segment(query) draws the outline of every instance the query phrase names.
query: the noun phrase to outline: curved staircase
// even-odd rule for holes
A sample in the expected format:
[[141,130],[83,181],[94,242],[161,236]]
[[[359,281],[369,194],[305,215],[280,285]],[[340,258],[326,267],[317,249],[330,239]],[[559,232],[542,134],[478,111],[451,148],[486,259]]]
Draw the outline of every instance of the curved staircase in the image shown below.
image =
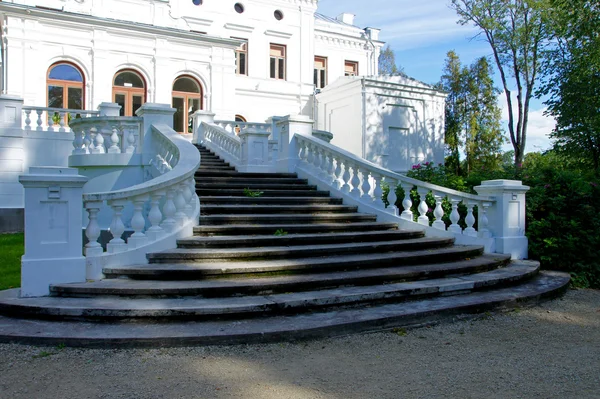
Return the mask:
[[201,146],[202,165],[196,174],[196,188],[202,204],[201,220],[192,237],[179,240],[177,249],[149,254],[149,264],[104,268],[105,280],[76,284],[58,284],[51,287],[52,297],[18,299],[18,290],[0,292],[0,340],[90,346],[116,345],[137,346],[259,342],[327,336],[428,323],[456,315],[517,306],[560,294],[568,286],[569,276],[540,271],[537,262],[511,261],[507,255],[483,254],[482,247],[453,245],[453,240],[446,238],[426,238],[421,231],[399,231],[396,224],[376,222],[376,216],[364,214],[291,174],[264,174],[240,173]]

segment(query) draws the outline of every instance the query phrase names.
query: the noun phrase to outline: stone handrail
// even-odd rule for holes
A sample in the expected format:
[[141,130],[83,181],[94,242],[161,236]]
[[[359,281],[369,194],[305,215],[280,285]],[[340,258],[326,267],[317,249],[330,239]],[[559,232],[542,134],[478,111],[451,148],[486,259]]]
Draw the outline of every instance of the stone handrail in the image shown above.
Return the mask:
[[268,123],[241,122],[235,121],[215,120],[214,124],[222,128],[229,133],[237,135],[241,132],[243,132],[249,129],[253,129],[267,132],[272,133],[273,128],[272,124]]
[[[296,134],[294,138],[297,144],[299,163],[298,167],[325,185],[341,192],[357,201],[397,216],[399,211],[395,204],[397,200],[395,191],[398,184],[403,188],[405,196],[402,202],[404,210],[398,217],[430,227],[430,220],[427,214],[432,212],[426,202],[426,195],[431,193],[435,199],[436,205],[433,211],[433,228],[467,236],[487,238],[491,237],[487,215],[489,209],[495,205],[496,198],[465,193],[421,181],[398,174],[358,157],[333,145],[312,137]],[[449,217],[451,224],[448,228],[442,218],[446,215],[442,206],[444,197],[451,203],[451,211]],[[458,223],[460,219],[458,208],[461,202],[467,207],[466,226],[464,230]],[[413,204],[410,193],[414,187],[419,195],[418,217],[410,210]],[[389,205],[386,210],[383,197],[383,182],[389,186],[389,192],[387,199]],[[474,206],[479,208],[479,231],[475,230]]]
[[227,162],[234,166],[238,166],[242,157],[242,140],[237,136],[228,132],[223,128],[214,124],[203,122],[201,124],[202,135],[201,142],[210,150],[218,152],[223,158]]
[[74,133],[73,148],[74,146],[73,155],[95,154],[122,154],[140,153],[142,144],[140,141],[141,135],[142,118],[136,117],[104,116],[96,116],[98,117],[80,118],[72,121],[70,126]]
[[[200,164],[200,156],[196,148],[167,125],[152,125],[152,140],[156,154],[152,157],[152,164],[163,173],[146,182],[121,190],[98,193],[83,194],[84,207],[88,214],[88,222],[85,233],[88,239],[84,252],[86,257],[96,257],[104,255],[103,247],[98,241],[101,231],[98,221],[98,213],[107,205],[112,211],[110,230],[112,238],[107,245],[107,253],[118,253],[136,249],[156,241],[167,235],[173,235],[199,215],[199,204],[195,189],[194,174]],[[122,236],[128,225],[134,233],[125,241]],[[124,208],[133,209],[130,220],[124,220]],[[160,204],[164,204],[161,211]]]
[[[70,125],[77,119],[85,118],[100,115],[99,111],[84,110],[76,109],[69,109],[45,107],[23,106],[22,111],[25,115],[23,128],[27,131],[35,130],[36,131],[61,132],[67,132],[71,131]],[[69,123],[70,114],[77,116],[78,114],[81,118],[73,117]],[[35,126],[31,125],[35,122]]]

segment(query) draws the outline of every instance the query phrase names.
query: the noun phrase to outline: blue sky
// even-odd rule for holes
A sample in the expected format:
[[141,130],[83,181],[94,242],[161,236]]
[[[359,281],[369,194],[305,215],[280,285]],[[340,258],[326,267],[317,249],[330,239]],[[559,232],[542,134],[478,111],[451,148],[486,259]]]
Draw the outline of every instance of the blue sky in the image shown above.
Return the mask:
[[[320,0],[318,12],[333,17],[345,12],[356,14],[355,25],[362,27],[373,27],[382,29],[380,39],[390,45],[395,53],[397,63],[401,65],[406,73],[410,76],[427,83],[437,82],[440,78],[446,54],[450,50],[455,50],[463,63],[469,64],[478,57],[491,55],[491,51],[487,43],[475,37],[478,31],[470,26],[462,26],[456,23],[458,18],[453,10],[448,7],[450,0],[423,0],[419,2],[411,0]],[[543,115],[544,108],[540,101],[533,101],[528,133],[527,151],[536,151],[549,148],[551,144],[547,136],[554,126],[554,121]],[[505,118],[508,118],[506,110],[504,95],[500,95],[499,100],[504,110]],[[511,145],[506,144],[505,150],[513,149]]]

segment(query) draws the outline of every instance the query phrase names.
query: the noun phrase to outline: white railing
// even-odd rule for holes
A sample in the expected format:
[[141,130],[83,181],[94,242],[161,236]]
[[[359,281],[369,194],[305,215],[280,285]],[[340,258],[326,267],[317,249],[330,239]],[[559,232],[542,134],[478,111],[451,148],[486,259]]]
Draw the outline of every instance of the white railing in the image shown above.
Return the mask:
[[[487,238],[491,238],[487,215],[488,211],[497,201],[493,198],[464,193],[424,182],[401,175],[380,167],[339,148],[315,138],[296,134],[299,163],[298,168],[319,182],[361,203],[411,222],[416,222],[424,226],[465,236]],[[401,214],[395,205],[397,201],[396,190],[398,185],[405,191],[402,203],[403,210]],[[415,188],[419,198],[418,215],[411,211],[413,204],[410,193]],[[461,203],[466,207],[467,214],[464,220],[467,228],[463,228],[458,224],[461,218],[458,210]],[[427,194],[432,194],[436,206],[431,210],[426,201]],[[444,198],[450,203],[450,212],[445,212],[443,208]],[[478,232],[475,228],[476,222],[474,214],[474,207],[478,207]],[[389,186],[389,194],[383,199],[384,185]],[[447,227],[443,216],[448,216],[451,224]],[[386,199],[389,204],[388,208],[383,201]],[[427,214],[432,214],[432,222]]]
[[[167,125],[152,125],[152,140],[155,154],[152,158],[152,163],[159,171],[158,176],[144,183],[133,186],[123,190],[99,193],[88,193],[83,196],[84,207],[88,215],[88,220],[85,232],[88,242],[85,246],[84,254],[88,259],[88,270],[91,258],[134,250],[143,246],[150,245],[166,236],[176,234],[196,219],[199,213],[199,202],[195,190],[194,174],[200,164],[200,156],[196,148]],[[101,228],[98,222],[98,212],[109,207],[111,214],[110,234],[113,236],[106,246],[106,254],[100,242]],[[88,271],[88,278],[97,278],[101,273],[101,266],[97,266],[93,272]],[[134,232],[126,241],[122,236],[127,228]],[[126,208],[131,212],[125,212]]]
[[202,136],[201,138],[202,144],[211,150],[219,153],[227,163],[228,162],[234,166],[238,165],[242,157],[242,143],[240,138],[235,135],[228,132],[222,127],[204,122],[201,125]]
[[269,123],[240,122],[234,121],[215,120],[214,124],[224,129],[228,133],[232,134],[237,135],[241,132],[245,131],[249,129],[253,129],[267,132],[272,133],[273,131],[273,125]]
[[70,126],[74,133],[73,150],[72,155],[95,154],[107,154],[136,153],[140,152],[142,143],[140,142],[141,134],[142,118],[134,117],[130,117],[98,116],[100,117],[83,118],[72,120]]
[[70,132],[71,130],[70,125],[78,119],[99,115],[99,111],[68,109],[30,106],[23,106],[22,111],[24,115],[23,122],[23,129],[27,131]]

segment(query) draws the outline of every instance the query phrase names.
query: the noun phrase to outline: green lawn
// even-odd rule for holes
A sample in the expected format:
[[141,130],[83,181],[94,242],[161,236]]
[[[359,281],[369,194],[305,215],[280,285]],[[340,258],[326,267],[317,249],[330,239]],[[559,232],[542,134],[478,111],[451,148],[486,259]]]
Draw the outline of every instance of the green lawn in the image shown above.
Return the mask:
[[20,287],[20,275],[21,257],[24,252],[24,234],[20,233],[16,234],[0,234],[0,290]]

